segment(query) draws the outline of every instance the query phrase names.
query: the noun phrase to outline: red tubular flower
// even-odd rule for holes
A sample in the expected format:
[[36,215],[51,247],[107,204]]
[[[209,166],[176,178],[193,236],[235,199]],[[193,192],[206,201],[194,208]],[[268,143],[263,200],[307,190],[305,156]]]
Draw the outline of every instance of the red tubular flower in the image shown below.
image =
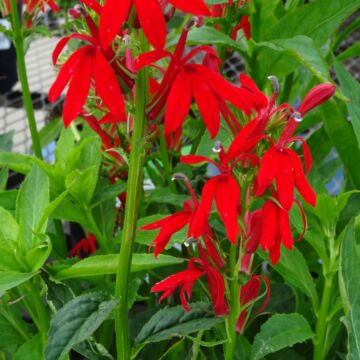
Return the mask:
[[207,223],[214,198],[220,216],[225,226],[227,237],[232,243],[236,244],[239,231],[238,220],[237,218],[240,205],[240,190],[237,182],[232,173],[235,165],[240,161],[245,162],[249,159],[255,166],[258,160],[256,156],[248,154],[262,137],[246,138],[254,123],[250,123],[244,127],[233,141],[229,148],[227,154],[222,147],[219,148],[219,156],[220,164],[211,159],[203,156],[193,155],[182,156],[180,160],[184,163],[189,164],[194,164],[204,162],[208,162],[214,165],[218,170],[220,174],[211,178],[205,185],[202,191],[202,200],[190,224],[189,233],[196,238],[203,234],[207,227]]
[[[248,304],[259,296],[260,287],[261,283],[261,279],[263,279],[265,283],[267,290],[266,296],[261,307],[257,310],[257,314],[261,313],[267,305],[270,297],[270,285],[269,280],[265,277],[257,275],[253,275],[250,279],[245,285],[241,287],[240,296],[240,303],[242,307],[246,306]],[[240,332],[243,330],[244,326],[249,310],[246,309],[241,311],[240,315],[237,321],[236,328],[237,331]]]
[[305,97],[299,107],[298,112],[303,115],[314,108],[325,102],[333,96],[336,90],[336,86],[333,84],[320,84],[311,89],[309,93]]
[[163,58],[169,56],[171,60],[159,87],[148,106],[150,118],[156,118],[165,106],[165,134],[167,135],[179,129],[188,114],[193,97],[197,105],[212,138],[214,138],[218,132],[220,125],[220,114],[222,113],[227,116],[224,106],[225,100],[228,101],[249,115],[254,107],[253,103],[256,102],[256,97],[248,91],[237,88],[222,78],[218,71],[214,71],[214,61],[208,62],[209,56],[205,57],[202,64],[189,64],[188,62],[201,52],[211,56],[219,64],[220,60],[213,48],[206,46],[200,46],[194,49],[187,55],[183,57],[188,31],[188,26],[183,31],[174,53],[157,50],[140,55],[135,61],[135,66],[137,70],[154,63]]
[[67,83],[69,83],[69,88],[65,100],[63,112],[63,117],[65,126],[69,125],[81,112],[85,103],[93,80],[93,84],[97,95],[101,98],[105,106],[122,121],[126,121],[125,108],[124,100],[122,95],[118,81],[113,68],[108,59],[114,56],[112,51],[100,47],[98,30],[90,17],[86,15],[86,20],[91,31],[91,36],[76,33],[64,38],[60,40],[55,49],[53,55],[53,63],[56,64],[58,57],[70,39],[78,39],[89,43],[74,52],[64,64],[61,68],[58,75],[49,92],[49,98],[50,102],[54,102],[59,98]]
[[[166,38],[166,25],[161,5],[158,0],[123,0],[120,2],[117,0],[106,0],[100,19],[100,39],[103,47],[107,48],[118,33],[126,20],[132,5],[135,6],[138,18],[141,26],[150,43],[157,49],[164,49]],[[199,16],[206,16],[210,15],[210,11],[203,0],[166,0],[175,7],[188,13]]]
[[229,309],[225,299],[225,287],[223,279],[220,273],[216,269],[212,267],[207,259],[204,251],[200,244],[199,247],[201,258],[194,258],[189,261],[188,269],[176,274],[172,275],[156,284],[152,287],[151,292],[164,292],[158,301],[161,301],[173,294],[178,287],[180,287],[180,299],[183,306],[186,311],[189,311],[188,301],[191,296],[194,283],[200,277],[205,274],[208,282],[211,298],[213,303],[214,311],[217,316],[223,316],[227,314]]
[[82,239],[70,250],[69,255],[70,257],[74,257],[76,256],[80,259],[82,259],[84,255],[88,254],[91,255],[95,253],[96,251],[96,238],[90,233],[88,233],[86,237]]

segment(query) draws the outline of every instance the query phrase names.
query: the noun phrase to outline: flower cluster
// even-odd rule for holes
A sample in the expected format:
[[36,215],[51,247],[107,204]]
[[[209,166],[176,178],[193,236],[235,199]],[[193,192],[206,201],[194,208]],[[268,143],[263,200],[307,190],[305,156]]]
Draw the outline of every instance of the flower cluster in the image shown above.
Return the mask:
[[[93,11],[83,13],[88,33],[75,33],[60,40],[54,52],[53,61],[57,66],[59,56],[70,39],[78,39],[83,43],[61,66],[58,76],[49,93],[49,101],[56,101],[69,83],[62,115],[66,127],[80,116],[98,133],[106,150],[110,152],[113,147],[124,147],[127,152],[132,151],[120,139],[116,130],[118,123],[127,121],[131,131],[132,114],[126,105],[136,92],[133,81],[138,72],[147,67],[153,67],[160,76],[149,78],[149,100],[146,107],[147,133],[158,134],[160,124],[164,124],[164,134],[170,146],[178,143],[189,112],[197,108],[212,140],[218,135],[221,124],[226,124],[233,138],[227,149],[218,141],[214,145],[215,159],[198,155],[182,155],[179,160],[184,164],[211,164],[216,173],[206,181],[199,199],[186,176],[177,173],[173,178],[185,180],[190,196],[183,204],[183,209],[160,220],[142,227],[141,231],[161,229],[151,245],[156,257],[163,252],[173,234],[186,226],[188,230],[186,243],[192,256],[186,269],[163,280],[153,286],[151,292],[163,292],[160,301],[170,296],[179,288],[181,303],[187,311],[194,284],[199,278],[206,278],[215,313],[220,316],[227,315],[229,308],[226,293],[226,275],[230,269],[226,249],[236,246],[239,250],[238,270],[252,276],[241,288],[239,295],[242,310],[239,314],[237,328],[242,331],[250,312],[248,308],[259,296],[262,279],[266,286],[265,307],[268,299],[270,289],[266,279],[253,273],[252,258],[259,245],[263,251],[268,251],[271,263],[275,265],[280,260],[281,246],[292,249],[294,242],[289,213],[295,203],[303,213],[301,200],[315,207],[317,197],[306,177],[312,166],[311,154],[303,138],[295,134],[298,124],[306,113],[332,96],[335,90],[335,85],[325,84],[314,86],[297,109],[288,104],[277,104],[279,86],[275,78],[270,77],[274,84],[273,94],[269,97],[259,89],[251,78],[244,74],[239,77],[240,86],[236,86],[223,78],[219,69],[221,60],[214,48],[206,45],[196,46],[186,53],[186,44],[189,32],[193,26],[201,26],[202,19],[191,20],[183,29],[173,52],[165,48],[167,15],[178,9],[197,16],[216,16],[226,8],[222,5],[216,5],[210,10],[203,0],[132,0],[106,0],[103,6],[95,1],[82,0],[83,4]],[[153,50],[134,56],[129,47],[122,46],[129,41],[128,29],[141,27]],[[99,118],[88,113],[86,105],[91,93]],[[249,38],[249,20],[244,16],[240,26]],[[223,224],[225,236],[211,222],[218,216]],[[291,148],[296,141],[302,144],[302,157]],[[125,164],[119,153],[112,151],[114,158],[120,163]],[[221,237],[226,237],[230,244],[220,242]],[[159,65],[165,58],[169,59],[166,66]],[[295,190],[300,194],[301,199],[296,197]],[[214,203],[217,211],[212,213]]]

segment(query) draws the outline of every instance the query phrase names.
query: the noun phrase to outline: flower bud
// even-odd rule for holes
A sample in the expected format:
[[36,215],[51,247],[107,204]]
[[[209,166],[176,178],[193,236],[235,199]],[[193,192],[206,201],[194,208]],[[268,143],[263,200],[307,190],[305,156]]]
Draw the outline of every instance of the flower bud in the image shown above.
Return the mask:
[[309,111],[323,103],[329,99],[333,96],[336,90],[336,86],[333,84],[320,84],[311,89],[309,93],[305,97],[297,111],[303,115]]

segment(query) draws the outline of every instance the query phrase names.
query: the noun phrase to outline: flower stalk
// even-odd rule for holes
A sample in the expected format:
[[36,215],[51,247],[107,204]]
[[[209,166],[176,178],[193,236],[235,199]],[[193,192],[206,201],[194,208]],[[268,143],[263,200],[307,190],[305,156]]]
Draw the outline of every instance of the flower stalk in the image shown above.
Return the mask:
[[24,41],[23,34],[21,26],[19,14],[17,5],[16,0],[10,0],[12,25],[13,36],[14,44],[16,51],[17,66],[19,78],[22,90],[24,104],[32,140],[32,144],[33,150],[35,154],[38,158],[42,159],[41,147],[39,134],[37,128],[33,106],[32,102],[27,73],[25,60]]
[[[136,227],[140,197],[143,181],[144,149],[144,136],[146,120],[145,114],[148,92],[148,77],[146,69],[142,69],[138,74],[136,81],[136,94],[135,105],[134,128],[131,141],[131,149],[129,165],[129,170],[127,194],[127,199],[125,211],[125,215],[117,274],[115,289],[115,296],[119,301],[119,305],[115,315],[116,345],[117,349],[117,358],[120,360],[129,360],[131,355],[128,316],[128,287]],[[146,51],[147,43],[142,32],[139,32],[139,40],[143,51]]]

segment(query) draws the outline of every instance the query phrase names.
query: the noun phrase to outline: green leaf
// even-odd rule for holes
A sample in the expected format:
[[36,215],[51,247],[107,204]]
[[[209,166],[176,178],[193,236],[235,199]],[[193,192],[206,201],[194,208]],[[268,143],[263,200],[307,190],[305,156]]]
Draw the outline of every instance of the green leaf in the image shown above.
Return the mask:
[[50,255],[52,250],[52,245],[49,236],[42,234],[36,234],[34,238],[34,244],[32,248],[27,252],[26,256],[26,260],[29,266],[31,271],[34,272],[40,269],[44,264]]
[[62,128],[63,128],[63,124],[61,118],[55,118],[57,119],[53,119],[42,128],[39,132],[40,140],[42,148],[44,148],[52,142],[56,140],[58,138]]
[[6,244],[8,241],[13,241],[14,243],[17,239],[19,227],[16,221],[10,212],[1,207],[0,208],[0,217],[1,221],[0,232],[0,242],[2,242]]
[[4,292],[17,286],[27,281],[35,275],[35,273],[25,273],[13,271],[0,271],[0,293]]
[[29,173],[35,160],[36,159],[32,156],[9,152],[0,152],[0,167],[7,167],[10,169],[22,174],[26,174]]
[[[349,113],[354,130],[358,143],[358,147],[360,147],[360,85],[358,81],[348,72],[346,70],[339,62],[334,62],[334,66],[338,80],[339,78],[341,88],[344,94],[349,98],[351,102],[347,105]],[[358,43],[358,44],[360,48],[360,43]]]
[[360,43],[358,42],[356,42],[344,51],[339,54],[336,58],[339,61],[343,61],[351,58],[358,57],[360,54]]
[[0,206],[8,210],[15,211],[16,207],[16,199],[18,194],[18,190],[9,190],[7,191],[0,191]]
[[13,314],[7,314],[9,313],[4,314],[0,313],[0,330],[1,334],[0,339],[0,348],[21,344],[27,339],[22,336],[12,324],[11,318]]
[[[68,268],[57,270],[55,265],[52,269],[55,273],[54,278],[58,280],[63,280],[73,278],[98,276],[112,274],[116,274],[118,265],[118,254],[113,254],[109,255],[103,255],[93,256],[80,261]],[[132,272],[147,270],[165,266],[168,266],[182,263],[183,259],[165,255],[159,255],[156,259],[153,254],[133,254],[131,269]]]
[[[37,166],[35,165],[21,186],[18,194],[16,210],[16,216],[19,226],[19,235],[20,241],[26,248],[30,248],[34,234],[33,232],[37,229],[37,225],[42,216],[42,214],[50,202],[49,185],[49,177]],[[39,231],[45,231],[47,222],[45,222]]]
[[91,293],[74,298],[57,312],[51,321],[48,335],[48,339],[45,350],[45,356],[47,360],[59,360],[66,356],[73,347],[88,339],[94,332],[108,317],[117,304],[117,300],[108,300],[105,295],[98,293]]
[[267,355],[282,349],[293,346],[294,344],[303,342],[313,337],[314,335],[306,319],[300,314],[295,313],[293,314],[278,314],[274,315],[261,326],[260,332],[256,336],[252,348],[251,360],[258,360],[262,359]]
[[119,195],[123,192],[126,191],[126,183],[122,181],[119,181],[115,184],[110,184],[104,181],[100,181],[97,188],[93,198],[92,201],[91,206],[94,207],[105,201],[110,200],[114,200]]
[[[304,257],[300,251],[296,248],[289,250],[283,247],[282,246],[281,252],[281,256],[279,261],[277,265],[273,267],[285,280],[287,284],[294,286],[309,297],[315,309],[319,301],[314,281],[310,273],[308,266]],[[263,257],[265,257],[263,252],[258,253]]]
[[346,118],[346,115],[340,111],[339,102],[335,103],[334,101],[328,101],[321,106],[323,120],[325,129],[331,141],[335,147],[343,163],[349,178],[355,188],[360,189],[360,168],[358,165],[358,159],[360,159],[360,152],[355,134],[351,124]]
[[180,337],[204,330],[208,330],[220,323],[224,321],[224,319],[210,315],[209,304],[203,303],[195,303],[190,305],[191,311],[187,313],[182,306],[166,307],[158,312],[145,324],[135,340],[135,344],[157,342],[173,338],[177,336]]
[[295,8],[288,12],[277,24],[270,28],[265,37],[265,40],[290,38],[299,35],[304,35],[313,39],[316,45],[321,45],[325,43],[331,34],[335,32],[342,22],[356,10],[360,7],[359,0],[318,0]]
[[341,319],[345,325],[348,332],[348,354],[347,359],[352,360],[356,360],[360,358],[360,294],[358,290],[360,279],[360,275],[359,271],[360,267],[360,257],[359,250],[356,243],[354,227],[353,221],[346,229],[345,236],[341,248],[339,277],[340,287],[345,312],[346,316]]
[[12,148],[13,144],[13,140],[14,130],[11,131],[3,134],[0,134],[0,152],[10,152]]
[[20,346],[19,348],[14,355],[13,360],[31,360],[40,359],[43,357],[42,346],[42,342],[40,334],[38,334]]

